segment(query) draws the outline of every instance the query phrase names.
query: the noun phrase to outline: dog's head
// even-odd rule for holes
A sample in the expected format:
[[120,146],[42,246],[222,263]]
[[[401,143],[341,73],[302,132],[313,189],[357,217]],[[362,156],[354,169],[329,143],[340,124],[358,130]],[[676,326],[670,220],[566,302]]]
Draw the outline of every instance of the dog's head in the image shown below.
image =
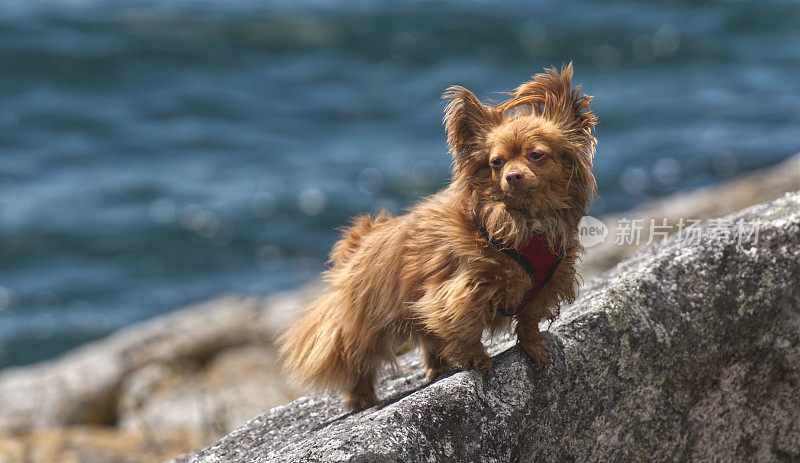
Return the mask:
[[590,97],[580,93],[580,86],[573,88],[571,82],[573,73],[571,63],[558,71],[550,68],[518,87],[509,99],[498,105],[484,105],[468,90],[462,87],[450,87],[443,96],[449,101],[445,112],[444,121],[454,162],[454,181],[462,183],[478,198],[483,208],[492,207],[511,213],[528,217],[557,214],[567,219],[573,226],[584,215],[595,193],[596,185],[592,172],[592,162],[596,142],[592,132],[597,120],[589,108]]

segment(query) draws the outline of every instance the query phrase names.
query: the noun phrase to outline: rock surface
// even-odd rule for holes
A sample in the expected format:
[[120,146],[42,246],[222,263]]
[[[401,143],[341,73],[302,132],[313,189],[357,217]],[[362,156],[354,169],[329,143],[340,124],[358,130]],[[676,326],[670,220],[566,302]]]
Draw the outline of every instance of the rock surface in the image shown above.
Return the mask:
[[325,395],[308,396],[257,417],[205,450],[178,458],[176,462],[281,461],[611,461],[735,460],[787,461],[800,459],[800,192],[728,217],[732,220],[761,221],[758,237],[751,236],[740,245],[735,240],[702,233],[698,245],[673,237],[617,265],[611,272],[589,283],[578,300],[553,323],[544,337],[555,354],[555,364],[542,375],[508,338],[493,342],[494,369],[486,378],[475,372],[457,372],[427,385],[415,353],[402,358],[403,373],[383,377],[380,388],[381,404],[358,413],[341,413],[339,400]]

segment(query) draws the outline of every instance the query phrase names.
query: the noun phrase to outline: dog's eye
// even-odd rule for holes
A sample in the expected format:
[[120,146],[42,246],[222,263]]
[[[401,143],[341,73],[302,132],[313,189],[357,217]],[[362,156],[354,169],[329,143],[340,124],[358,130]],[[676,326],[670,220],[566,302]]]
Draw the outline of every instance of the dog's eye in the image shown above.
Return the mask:
[[492,167],[501,167],[504,163],[504,159],[498,157],[491,160],[490,163]]
[[535,160],[539,160],[545,157],[545,153],[536,151],[534,151],[529,154],[530,159]]

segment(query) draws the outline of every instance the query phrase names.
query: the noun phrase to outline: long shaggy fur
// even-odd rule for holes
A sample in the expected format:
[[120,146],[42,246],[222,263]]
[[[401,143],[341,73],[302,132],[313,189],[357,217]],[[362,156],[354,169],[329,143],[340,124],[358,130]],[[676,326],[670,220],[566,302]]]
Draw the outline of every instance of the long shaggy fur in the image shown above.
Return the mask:
[[[577,227],[595,194],[596,185],[591,171],[595,142],[592,132],[596,119],[589,109],[590,98],[571,86],[572,64],[558,70],[548,69],[521,86],[499,105],[485,105],[463,87],[450,87],[444,94],[447,104],[444,121],[453,159],[453,180],[446,189],[421,201],[406,214],[395,218],[385,214],[357,217],[331,252],[330,267],[324,276],[328,289],[300,315],[280,339],[287,368],[300,380],[321,388],[343,391],[349,408],[360,409],[376,402],[374,382],[380,365],[395,363],[395,351],[409,339],[421,347],[428,375],[431,379],[455,367],[488,371],[492,365],[480,338],[486,328],[493,332],[514,328],[521,347],[542,368],[550,362],[537,325],[540,320],[557,316],[560,303],[574,300],[576,287],[575,261],[583,250],[577,239]],[[475,226],[477,220],[491,237],[511,246],[519,246],[530,233],[545,234],[551,244],[563,243],[566,255],[548,283],[513,319],[499,315],[499,308],[518,305],[533,282],[524,269],[505,254],[488,245]]]

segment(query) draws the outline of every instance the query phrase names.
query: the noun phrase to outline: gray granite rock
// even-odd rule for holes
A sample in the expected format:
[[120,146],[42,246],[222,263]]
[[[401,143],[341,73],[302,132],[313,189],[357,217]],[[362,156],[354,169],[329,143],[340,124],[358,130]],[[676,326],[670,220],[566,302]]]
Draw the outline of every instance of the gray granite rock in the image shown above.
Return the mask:
[[555,365],[541,375],[509,338],[492,341],[494,369],[486,378],[475,372],[458,372],[429,383],[424,381],[416,352],[403,357],[401,372],[387,375],[381,380],[378,405],[358,413],[342,413],[339,400],[327,395],[307,396],[255,418],[208,448],[177,458],[177,462],[346,461],[664,461],[687,460],[736,461],[791,461],[800,459],[800,196],[797,192],[727,217],[731,220],[761,221],[757,240],[752,235],[740,245],[733,239],[714,239],[709,230],[696,245],[675,236],[642,251],[586,285],[580,297],[544,334],[555,355]]

